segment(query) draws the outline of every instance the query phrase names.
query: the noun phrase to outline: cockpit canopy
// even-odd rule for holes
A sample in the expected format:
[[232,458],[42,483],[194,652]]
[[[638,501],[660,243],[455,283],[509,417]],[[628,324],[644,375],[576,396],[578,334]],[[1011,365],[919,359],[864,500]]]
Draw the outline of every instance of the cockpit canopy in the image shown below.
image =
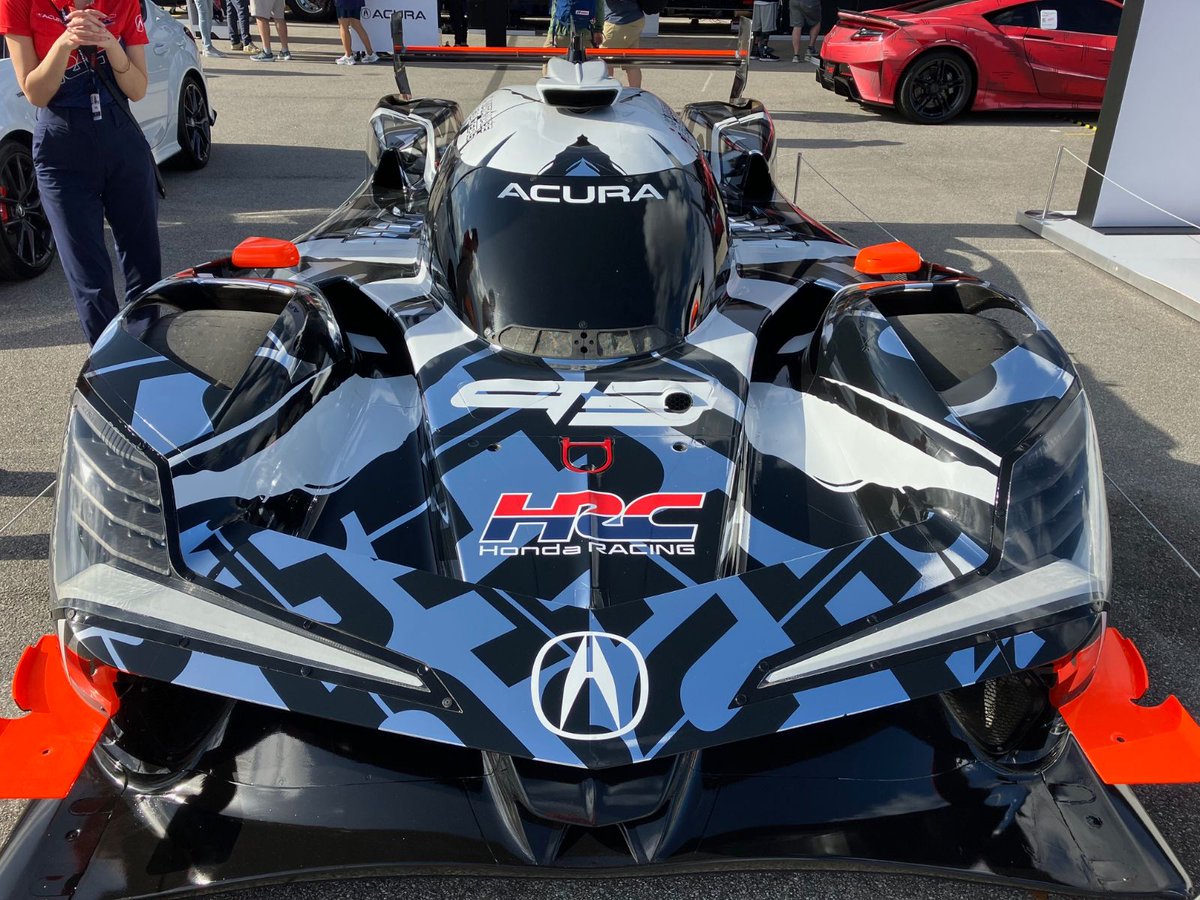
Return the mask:
[[698,159],[690,165],[634,176],[624,175],[582,136],[538,174],[519,173],[447,159],[431,198],[430,219],[435,263],[461,318],[482,336],[514,351],[550,358],[575,359],[627,357],[671,346],[688,333],[710,297],[727,252],[727,228],[717,187],[706,165]]

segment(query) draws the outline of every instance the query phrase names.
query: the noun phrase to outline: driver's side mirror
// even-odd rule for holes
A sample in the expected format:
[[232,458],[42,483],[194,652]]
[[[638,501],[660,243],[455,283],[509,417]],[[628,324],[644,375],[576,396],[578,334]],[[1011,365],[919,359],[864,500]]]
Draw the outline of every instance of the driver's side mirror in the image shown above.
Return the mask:
[[389,19],[392,42],[394,76],[397,89],[404,99],[410,98],[412,94],[404,64],[403,55],[404,42],[402,17],[394,14]]

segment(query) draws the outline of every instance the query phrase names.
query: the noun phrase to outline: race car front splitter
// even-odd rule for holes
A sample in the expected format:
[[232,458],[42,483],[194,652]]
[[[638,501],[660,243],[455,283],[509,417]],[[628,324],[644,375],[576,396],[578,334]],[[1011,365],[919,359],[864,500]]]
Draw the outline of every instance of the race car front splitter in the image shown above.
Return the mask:
[[[934,698],[806,728],[618,769],[587,771],[442,745],[204,695],[180,695],[180,723],[207,710],[211,724],[175,774],[143,771],[102,747],[92,756],[64,799],[32,803],[0,857],[0,897],[72,896],[76,900],[169,896],[271,882],[425,872],[569,876],[662,874],[769,867],[866,870],[938,875],[1071,893],[1190,898],[1191,884],[1128,788],[1105,784],[1070,735],[1040,771],[1003,771],[981,761]],[[131,697],[120,712],[125,742],[154,742],[152,724],[139,734]]]

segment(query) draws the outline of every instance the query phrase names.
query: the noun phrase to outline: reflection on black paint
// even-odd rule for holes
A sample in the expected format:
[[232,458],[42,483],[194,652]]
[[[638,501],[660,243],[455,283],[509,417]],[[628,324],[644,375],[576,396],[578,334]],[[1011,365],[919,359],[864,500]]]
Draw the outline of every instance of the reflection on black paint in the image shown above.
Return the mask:
[[511,326],[559,330],[592,329],[605,331],[656,327],[672,340],[684,335],[697,293],[707,295],[726,253],[727,241],[720,203],[711,180],[692,170],[674,170],[630,177],[618,176],[525,175],[483,168],[447,178],[454,186],[436,193],[432,219],[434,250],[463,319],[488,338]]

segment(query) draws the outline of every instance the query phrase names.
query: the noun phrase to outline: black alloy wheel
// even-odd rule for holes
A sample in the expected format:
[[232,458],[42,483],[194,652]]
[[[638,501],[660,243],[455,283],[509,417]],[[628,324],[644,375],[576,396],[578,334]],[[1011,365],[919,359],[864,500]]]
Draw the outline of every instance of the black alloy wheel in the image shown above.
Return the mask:
[[43,208],[36,180],[31,150],[20,140],[8,140],[0,144],[0,279],[28,279],[43,273],[55,258],[55,247],[50,225]]
[[287,7],[294,18],[303,22],[319,22],[332,21],[335,17],[335,5],[334,0],[287,0]]
[[905,117],[920,124],[940,124],[951,120],[966,110],[972,101],[974,90],[974,77],[970,64],[959,54],[952,51],[933,51],[918,58],[903,75],[897,91],[897,106]]
[[200,169],[207,165],[211,150],[211,122],[209,106],[203,88],[196,78],[189,76],[183,82],[180,93],[178,119],[178,139],[181,149],[178,159],[186,169]]

